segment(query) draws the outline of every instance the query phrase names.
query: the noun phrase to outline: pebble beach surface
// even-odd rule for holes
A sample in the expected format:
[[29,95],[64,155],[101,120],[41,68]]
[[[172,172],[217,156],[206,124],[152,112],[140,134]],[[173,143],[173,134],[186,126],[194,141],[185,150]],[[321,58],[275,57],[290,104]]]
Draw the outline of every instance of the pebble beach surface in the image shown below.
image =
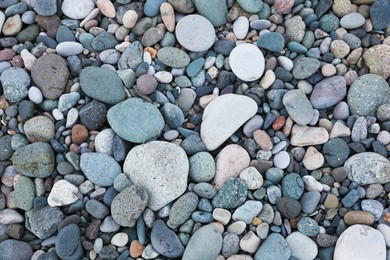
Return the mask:
[[386,0],[36,0],[0,0],[0,260],[115,260],[147,259],[226,260],[381,260],[390,259],[390,3]]

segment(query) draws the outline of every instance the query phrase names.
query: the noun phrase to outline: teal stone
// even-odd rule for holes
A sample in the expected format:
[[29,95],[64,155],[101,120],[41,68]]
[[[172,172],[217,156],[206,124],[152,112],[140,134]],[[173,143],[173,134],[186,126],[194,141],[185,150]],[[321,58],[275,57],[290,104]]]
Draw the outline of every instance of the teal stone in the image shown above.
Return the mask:
[[283,236],[277,233],[271,233],[266,239],[266,240],[262,242],[254,257],[255,260],[286,260],[290,259],[291,253],[291,251],[286,240],[285,240]]
[[94,38],[91,43],[94,51],[98,52],[109,49],[114,49],[117,44],[119,43],[118,41],[113,34],[106,32],[102,32],[104,33],[101,33]]
[[259,16],[259,19],[264,19],[268,20],[269,16],[270,18],[271,12],[271,8],[267,3],[263,3],[261,10],[259,11],[257,15]]
[[137,143],[143,143],[149,140],[157,138],[161,133],[165,123],[163,117],[157,108],[153,105],[139,98],[130,98],[120,103],[109,109],[107,116],[108,122],[114,132],[122,138],[130,142]]
[[21,175],[29,177],[44,178],[48,177],[54,171],[55,165],[55,156],[53,151],[50,145],[46,143],[40,142],[36,142],[20,148],[15,151],[12,157],[12,161],[16,171],[20,173]]
[[206,0],[195,0],[194,2],[197,10],[199,14],[205,17],[212,23],[214,27],[216,27],[224,25],[227,21],[226,17],[228,12],[227,6],[225,0],[212,0],[214,1]]
[[120,77],[126,88],[132,88],[134,85],[136,81],[136,76],[135,72],[131,69],[128,69],[124,70],[118,70],[117,73],[119,77]]
[[193,181],[198,182],[207,182],[211,180],[215,175],[215,163],[214,159],[210,153],[206,152],[200,152],[195,154],[189,158],[189,164],[190,168],[189,172],[189,176]]
[[376,111],[380,105],[385,104],[390,104],[390,88],[388,83],[381,77],[377,75],[373,74],[367,74],[362,76],[361,76],[353,82],[348,91],[347,99],[350,109],[351,115],[366,116],[371,116],[375,115]]
[[28,93],[28,88],[31,82],[30,76],[26,71],[21,68],[15,67],[11,67],[1,73],[0,80],[3,90],[3,94],[5,98],[11,102],[18,102],[27,97]]
[[225,181],[221,188],[216,195],[212,201],[214,208],[220,208],[231,209],[236,208],[242,205],[245,201],[248,193],[247,184],[238,178],[231,177]]
[[324,31],[329,33],[338,29],[339,28],[339,24],[340,22],[338,17],[332,14],[326,14],[319,20],[320,24],[320,28]]
[[92,42],[94,38],[94,36],[92,34],[88,33],[82,33],[79,37],[79,41],[83,46],[85,48],[89,50],[89,51],[93,51]]
[[317,72],[321,65],[320,61],[316,59],[312,58],[303,57],[296,60],[292,73],[294,78],[297,79],[305,79],[311,76]]
[[85,94],[93,98],[111,105],[117,104],[125,99],[126,95],[124,90],[124,86],[120,78],[115,71],[110,70],[96,67],[88,67],[84,68],[80,74],[80,85]]
[[301,54],[302,54],[307,52],[307,48],[303,45],[297,42],[293,41],[289,42],[287,46],[290,51],[295,52]]
[[298,221],[297,227],[298,231],[307,236],[313,237],[318,235],[320,231],[320,229],[318,223],[313,219],[309,217],[305,217]]
[[237,2],[246,12],[253,13],[257,13],[261,11],[263,4],[264,3],[260,0],[237,0]]
[[26,3],[22,2],[14,5],[9,6],[4,12],[5,16],[8,17],[13,16],[17,14],[23,15],[21,14],[25,13],[28,9],[28,5]]
[[193,77],[197,75],[201,70],[203,67],[205,63],[205,59],[202,57],[191,62],[186,68],[186,72],[188,76],[192,78]]
[[161,46],[164,47],[173,47],[176,43],[176,38],[174,34],[170,32],[166,32],[164,35],[163,39],[160,42]]
[[162,63],[167,66],[174,68],[179,68],[186,67],[190,62],[190,58],[187,53],[177,48],[171,47],[163,47],[158,51],[157,56],[161,63]]
[[270,32],[261,36],[257,42],[257,45],[261,48],[262,48],[266,49],[270,51],[279,52],[283,50],[285,44],[285,40],[283,36],[279,33],[275,32]]
[[35,187],[33,182],[29,177],[21,176],[17,179],[16,185],[15,183],[14,188],[14,200],[15,206],[21,209],[26,211],[31,209],[33,205],[33,201],[35,196]]
[[290,173],[284,177],[282,181],[282,188],[283,196],[292,198],[296,200],[300,198],[302,195],[304,191],[304,183],[302,179],[299,174],[295,173]]

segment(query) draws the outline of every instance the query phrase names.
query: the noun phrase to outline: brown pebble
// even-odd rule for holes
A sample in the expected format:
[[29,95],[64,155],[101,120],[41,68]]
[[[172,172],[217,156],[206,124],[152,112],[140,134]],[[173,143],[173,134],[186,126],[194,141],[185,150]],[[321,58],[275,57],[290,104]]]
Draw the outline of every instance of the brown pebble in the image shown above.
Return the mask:
[[80,124],[77,124],[73,126],[71,132],[71,136],[72,142],[78,145],[79,145],[85,141],[88,137],[88,130],[84,125]]
[[140,256],[141,256],[142,253],[145,247],[145,246],[141,244],[138,240],[133,240],[130,245],[130,249],[129,249],[131,257],[136,258]]
[[24,63],[22,57],[19,55],[15,55],[17,56],[14,56],[10,62],[11,63],[13,67],[17,67],[22,68],[24,67]]
[[255,130],[253,133],[253,138],[258,146],[262,149],[265,150],[269,151],[270,150],[273,148],[273,144],[271,139],[267,133],[263,130]]
[[281,129],[284,125],[286,121],[286,120],[285,116],[279,116],[274,122],[272,125],[272,129],[275,131],[277,131]]
[[348,225],[360,224],[371,225],[374,223],[375,219],[375,217],[370,213],[366,211],[350,211],[345,214],[344,219],[345,223]]
[[87,228],[85,232],[85,234],[88,239],[95,240],[98,236],[100,227],[102,222],[100,221],[102,220],[93,219],[91,222],[91,223]]
[[86,22],[84,26],[84,28],[88,31],[92,28],[98,26],[98,21],[96,20],[91,20],[87,22]]

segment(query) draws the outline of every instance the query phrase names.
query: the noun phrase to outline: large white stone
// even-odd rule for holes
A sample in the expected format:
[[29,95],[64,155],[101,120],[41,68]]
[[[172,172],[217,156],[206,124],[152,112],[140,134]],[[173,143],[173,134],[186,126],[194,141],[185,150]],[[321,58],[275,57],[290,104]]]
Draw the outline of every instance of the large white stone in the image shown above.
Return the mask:
[[234,74],[240,79],[244,81],[253,81],[259,79],[262,75],[264,71],[265,66],[265,62],[264,57],[262,53],[259,48],[252,44],[244,43],[236,46],[231,52],[229,58],[229,64]]
[[201,126],[201,138],[207,149],[211,151],[217,149],[222,144],[237,130],[248,120],[254,115],[256,114],[258,108],[256,102],[252,99],[246,96],[231,94],[226,94],[216,98],[209,103],[203,113],[203,120]]
[[128,154],[124,162],[123,171],[135,185],[143,186],[147,190],[149,197],[148,207],[154,211],[158,210],[177,198],[184,193],[187,187],[187,181],[189,169],[189,163],[185,151],[178,145],[162,141],[152,141],[152,142],[134,147]]
[[59,180],[54,184],[48,197],[48,202],[49,206],[54,207],[59,206],[68,205],[74,202],[79,199],[80,195],[78,188],[72,184],[65,180]]
[[366,225],[354,225],[348,228],[342,233],[337,242],[334,253],[334,260],[357,259],[384,260],[386,259],[386,247],[385,240],[381,232],[371,227]]
[[[291,251],[291,256],[301,260],[312,260],[317,256],[318,250],[316,243],[311,239],[307,236],[297,231],[292,233],[286,237],[286,240]],[[344,258],[347,259],[349,258]]]
[[70,18],[75,19],[82,19],[86,17],[95,7],[95,5],[94,0],[64,0],[62,4],[62,8],[61,8],[64,14]]
[[176,27],[176,37],[179,43],[185,48],[191,51],[198,52],[204,51],[209,49],[214,43],[216,37],[214,28],[210,21],[203,16],[194,14],[195,15],[188,15],[180,19]]

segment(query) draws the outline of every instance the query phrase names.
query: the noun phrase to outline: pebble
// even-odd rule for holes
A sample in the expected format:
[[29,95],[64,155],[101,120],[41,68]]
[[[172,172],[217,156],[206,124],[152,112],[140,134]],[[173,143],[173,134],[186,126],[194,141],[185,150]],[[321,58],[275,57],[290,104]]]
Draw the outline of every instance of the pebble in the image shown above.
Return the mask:
[[212,151],[218,148],[222,144],[240,127],[257,112],[257,104],[251,99],[247,97],[234,94],[225,94],[214,99],[206,108],[203,114],[203,120],[201,126],[201,137],[207,149]]
[[83,253],[83,250],[80,239],[80,228],[75,224],[70,224],[60,230],[57,236],[56,242],[55,243],[55,247],[56,253],[60,258],[65,259],[71,259],[78,258],[82,257]]
[[335,76],[326,78],[315,85],[310,97],[310,101],[314,109],[324,109],[336,105],[343,100],[347,93],[346,82],[345,78],[341,76]]
[[80,2],[75,0],[64,0],[62,3],[61,9],[64,14],[70,18],[75,19],[82,19],[84,18],[95,8],[95,4],[93,0],[88,0]]
[[108,122],[115,133],[125,140],[136,143],[142,143],[148,140],[158,137],[161,133],[164,124],[164,120],[161,114],[155,106],[138,98],[130,98],[109,109],[107,116]]
[[[337,241],[334,254],[334,258],[335,260],[356,258],[357,257],[375,259],[381,259],[385,258],[386,254],[386,247],[385,240],[380,231],[366,225],[353,225],[345,230],[341,235]],[[366,250],[369,248],[371,250]]]
[[[176,145],[167,142],[159,141],[152,141],[152,142],[135,147],[128,154],[124,163],[123,170],[135,185],[141,185],[147,190],[149,197],[148,207],[155,211],[160,209],[183,194],[186,189],[187,183],[187,176],[189,169],[189,165],[187,157],[183,149]],[[136,174],[140,171],[144,170],[146,166],[149,170],[143,174]],[[157,161],[152,158],[161,158]]]
[[185,67],[190,63],[190,59],[187,53],[184,52],[176,48],[172,47],[163,47],[157,52],[157,56],[160,61],[165,65],[174,68],[180,68]]
[[304,163],[303,164],[307,170],[314,170],[319,168],[324,165],[325,160],[323,155],[314,147],[311,146],[307,148],[305,155],[302,161]]
[[30,210],[32,208],[35,195],[35,189],[34,184],[30,178],[24,176],[20,176],[14,185],[14,200],[15,206],[26,211]]
[[194,0],[194,4],[199,14],[205,17],[212,23],[214,27],[218,27],[225,24],[227,21],[226,16],[228,12],[226,1],[220,0],[213,1],[211,2],[207,0]]
[[375,1],[371,7],[370,10],[370,15],[372,22],[373,25],[376,30],[380,30],[385,28],[390,25],[390,21],[389,17],[386,16],[386,13],[390,10],[390,6],[388,2],[381,0],[379,1]]
[[56,51],[60,56],[67,57],[80,54],[83,50],[83,45],[77,42],[67,41],[65,41],[60,43],[55,47]]
[[130,29],[134,27],[138,20],[138,15],[136,11],[132,10],[129,10],[124,14],[123,19],[123,24],[126,28]]
[[102,186],[112,186],[117,175],[121,174],[121,168],[114,158],[106,154],[100,153],[83,153],[80,157],[80,167],[83,172],[88,179],[95,184]]
[[207,152],[199,152],[189,158],[189,176],[193,181],[198,182],[207,182],[211,180],[215,175],[215,165],[214,158]]
[[244,43],[236,46],[231,52],[229,56],[229,65],[232,70],[236,76],[240,79],[244,81],[253,81],[258,79],[262,76],[265,67],[265,63],[263,55],[261,51],[255,45],[251,44]]
[[258,201],[248,200],[242,205],[236,209],[231,218],[235,221],[242,221],[246,223],[246,224],[250,224],[252,222],[253,218],[257,216],[260,212],[262,208],[262,203]]
[[328,141],[329,137],[329,135],[325,128],[321,127],[310,127],[304,126],[294,125],[292,129],[291,144],[295,146],[308,146],[313,145],[322,144]]
[[215,37],[215,33],[214,28],[210,21],[204,17],[200,15],[187,15],[179,20],[177,24],[175,32],[177,40],[182,46],[190,51],[201,52],[209,49],[214,43]]
[[60,206],[68,205],[74,202],[79,199],[79,191],[77,187],[65,180],[58,180],[53,186],[48,197],[48,202],[49,206],[53,207]]
[[278,168],[283,169],[287,168],[290,163],[290,155],[285,151],[280,151],[282,152],[278,152],[274,157],[273,161],[274,165]]
[[249,21],[245,16],[241,16],[237,18],[233,24],[233,31],[237,38],[238,39],[244,39],[246,36],[248,32],[249,28]]
[[283,97],[283,103],[288,112],[291,117],[297,124],[302,125],[307,125],[311,120],[313,116],[313,110],[312,106],[310,102],[307,98],[305,94],[302,90],[289,90]]
[[227,146],[220,151],[215,160],[216,169],[215,176],[212,182],[215,188],[220,189],[227,179],[231,177],[237,177],[242,171],[248,167],[250,162],[250,158],[246,150],[238,145],[233,144]]
[[[156,220],[153,224],[151,235],[151,242],[154,249],[157,252],[162,255],[170,258],[174,258],[182,256],[184,251],[184,248],[176,234],[166,226],[162,220]],[[196,233],[190,238],[193,239]],[[188,245],[186,249],[188,251]]]
[[30,119],[25,123],[24,127],[24,131],[26,136],[30,142],[48,142],[52,139],[54,138],[55,130],[53,122],[47,117],[45,116],[37,116]]
[[296,217],[300,214],[301,208],[302,208],[300,204],[297,200],[287,197],[282,197],[278,199],[276,203],[277,207],[280,212],[284,217],[292,219]]
[[305,79],[311,76],[317,72],[320,67],[320,62],[316,59],[312,58],[304,57],[296,60],[294,67],[292,71],[293,77],[296,79]]
[[299,259],[314,259],[317,255],[318,252],[317,245],[307,236],[298,231],[295,231],[286,237],[286,240],[291,251],[291,256],[296,258]]
[[184,251],[183,259],[215,259],[218,255],[222,247],[222,237],[218,230],[214,226],[210,225],[206,225],[198,229],[192,236]]
[[375,220],[374,216],[370,213],[365,211],[348,211],[344,216],[344,220],[347,225],[362,224],[368,225],[372,225],[373,224]]
[[267,50],[275,52],[279,52],[283,50],[285,43],[285,41],[283,37],[280,33],[276,32],[270,32],[261,36],[257,42],[257,45],[261,48],[267,49]]
[[2,85],[4,97],[11,102],[18,102],[27,97],[28,93],[28,88],[31,82],[30,77],[27,72],[20,68],[12,67],[2,72],[0,77],[0,81]]
[[239,176],[241,180],[243,180],[247,185],[249,190],[255,190],[259,188],[263,185],[263,177],[255,167],[248,167],[241,172]]
[[365,18],[359,13],[351,13],[347,14],[340,19],[340,24],[343,28],[348,29],[355,29],[360,27],[364,25],[365,21]]
[[174,229],[185,223],[191,216],[191,214],[195,211],[198,204],[198,196],[194,193],[192,191],[181,196],[173,205],[171,209],[169,214],[169,218],[167,224],[170,228]]
[[243,204],[245,200],[247,193],[247,185],[241,180],[237,178],[231,177],[226,180],[220,189],[215,197],[213,198],[212,203],[215,208],[223,208],[227,209],[236,208]]
[[141,186],[137,186],[131,185],[122,191],[116,196],[112,202],[111,207],[111,211],[112,217],[115,221],[117,223],[122,226],[131,227],[135,226],[137,220],[144,210],[148,202],[149,197],[146,189]]
[[31,245],[29,243],[17,240],[11,239],[6,239],[0,243],[0,258],[3,259],[13,259],[28,260],[32,258],[33,252]]
[[53,235],[57,230],[59,223],[64,219],[64,215],[62,211],[57,207],[44,206],[39,208],[34,208],[31,210],[26,212],[26,222],[25,227],[30,231],[36,236],[41,239],[46,239]]
[[258,260],[263,259],[275,259],[286,260],[290,259],[291,253],[291,251],[286,240],[285,240],[283,236],[277,233],[271,233],[261,244],[259,248],[254,256],[254,259]]

